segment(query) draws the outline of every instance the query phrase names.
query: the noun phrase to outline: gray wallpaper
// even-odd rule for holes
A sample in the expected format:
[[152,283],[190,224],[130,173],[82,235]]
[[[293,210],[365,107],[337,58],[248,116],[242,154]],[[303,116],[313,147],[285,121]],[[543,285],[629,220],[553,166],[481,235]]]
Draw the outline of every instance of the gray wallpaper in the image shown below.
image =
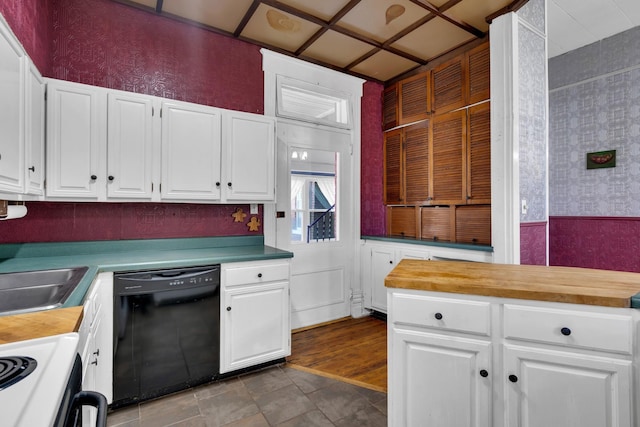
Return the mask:
[[[549,156],[550,216],[640,216],[640,26],[625,32],[549,60],[549,78],[551,89],[549,96],[550,119],[549,142]],[[586,170],[586,153],[616,149],[616,168]]]
[[544,33],[545,5],[544,0],[532,0],[518,12],[520,21],[518,33],[519,105],[519,156],[520,178],[520,198],[527,200],[528,210],[526,214],[520,213],[520,222],[547,221],[547,116],[546,41]]
[[545,0],[529,0],[517,13],[520,20],[525,21],[535,28],[542,34],[546,34],[545,17],[546,19],[545,6]]

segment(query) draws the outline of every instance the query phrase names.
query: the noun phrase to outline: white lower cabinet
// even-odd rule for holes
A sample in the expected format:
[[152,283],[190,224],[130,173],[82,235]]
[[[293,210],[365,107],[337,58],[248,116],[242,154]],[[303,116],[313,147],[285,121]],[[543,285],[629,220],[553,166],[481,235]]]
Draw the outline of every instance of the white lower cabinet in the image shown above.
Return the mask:
[[389,425],[402,426],[491,426],[491,379],[487,376],[491,369],[491,343],[487,341],[429,333],[401,328],[393,329],[390,359],[403,362],[390,365],[389,374],[390,388],[394,393],[389,412]]
[[387,290],[383,280],[402,259],[420,259],[424,260],[437,259],[454,259],[483,262],[491,262],[492,256],[490,252],[432,246],[417,244],[366,240],[362,246],[361,255],[361,279],[363,283],[364,301],[365,308],[378,311],[387,314]]
[[[101,392],[110,404],[112,400],[113,349],[113,328],[112,324],[113,308],[113,274],[109,272],[98,273],[91,286],[85,299],[83,317],[79,330],[79,346],[83,367],[83,377],[82,386],[83,390]],[[95,426],[96,408],[90,407],[83,407],[83,426]]]
[[507,415],[506,425],[539,427],[548,426],[599,427],[632,426],[632,361],[613,357],[602,357],[569,352],[511,345],[505,345],[504,356],[505,373],[507,373],[506,401]]
[[225,373],[271,361],[290,355],[290,321],[289,288],[290,261],[283,260],[245,262],[222,264],[221,272],[220,372]]
[[638,375],[637,326],[640,318],[634,309],[602,307],[397,289],[388,290],[390,307],[388,318],[389,426],[415,427],[433,425],[464,427],[637,427],[637,390],[640,379]]

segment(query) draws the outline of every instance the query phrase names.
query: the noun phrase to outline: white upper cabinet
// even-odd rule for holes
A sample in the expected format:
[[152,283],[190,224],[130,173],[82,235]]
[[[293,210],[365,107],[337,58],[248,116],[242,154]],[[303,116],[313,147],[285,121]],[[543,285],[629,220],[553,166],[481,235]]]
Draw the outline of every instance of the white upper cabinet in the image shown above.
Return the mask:
[[154,115],[156,110],[153,97],[131,94],[124,92],[109,92],[108,97],[107,191],[107,198],[120,198],[151,199],[153,188],[153,173]]
[[40,196],[44,195],[45,159],[44,160],[45,150],[45,83],[43,78],[31,60],[28,60],[26,68],[26,110],[25,159],[25,177],[26,183],[25,192],[32,195],[36,195]]
[[224,199],[228,201],[275,201],[275,119],[259,115],[232,111],[224,111],[223,140],[223,155],[222,174],[224,178],[222,183]]
[[104,160],[106,156],[105,150],[106,146],[106,90],[98,87],[60,81],[48,80],[47,117],[47,181],[46,196],[54,198],[60,197],[75,199],[97,199],[103,195],[106,181]]
[[24,71],[26,55],[2,17],[0,16],[0,143],[0,192],[19,193],[24,192],[24,163],[25,159],[24,120],[25,108]]
[[[201,105],[51,79],[46,79],[48,87],[47,118],[47,178],[46,199],[58,200],[129,201],[133,200],[158,202],[163,201],[213,203],[256,202],[273,201],[275,197],[275,119],[261,115],[232,111]],[[35,171],[44,169],[35,165]]]
[[174,102],[162,102],[162,178],[161,195],[162,199],[186,200],[204,200],[215,201],[220,200],[221,110],[215,108],[193,104]]

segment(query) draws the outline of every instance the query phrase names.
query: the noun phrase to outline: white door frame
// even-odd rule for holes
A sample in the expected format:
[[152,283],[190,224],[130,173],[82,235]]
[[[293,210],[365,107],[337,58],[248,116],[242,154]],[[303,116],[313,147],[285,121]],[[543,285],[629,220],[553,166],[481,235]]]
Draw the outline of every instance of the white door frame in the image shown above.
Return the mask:
[[[260,49],[263,56],[264,86],[264,115],[276,117],[277,88],[276,83],[277,74],[342,92],[351,95],[352,118],[351,141],[352,146],[351,165],[351,186],[350,193],[352,197],[351,212],[348,223],[341,226],[351,228],[352,242],[348,242],[350,249],[351,269],[348,280],[350,284],[351,316],[356,317],[364,316],[367,312],[364,308],[362,287],[360,281],[360,185],[361,147],[361,100],[364,80],[264,49]],[[264,240],[266,245],[277,247],[276,228],[276,203],[266,203],[264,207]],[[282,158],[288,154],[277,148],[277,164],[282,164]]]

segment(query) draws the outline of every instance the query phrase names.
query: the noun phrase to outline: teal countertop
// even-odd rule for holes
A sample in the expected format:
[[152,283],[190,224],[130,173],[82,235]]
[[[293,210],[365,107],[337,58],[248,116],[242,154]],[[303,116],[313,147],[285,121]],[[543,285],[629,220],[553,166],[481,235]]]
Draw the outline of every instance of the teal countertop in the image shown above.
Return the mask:
[[291,258],[293,253],[264,245],[263,236],[239,236],[237,237],[218,237],[196,238],[77,242],[5,244],[0,245],[0,273],[40,270],[86,266],[90,268],[63,306],[68,307],[82,304],[83,299],[97,273],[107,271],[120,272],[208,265],[233,262]]
[[407,238],[396,236],[392,237],[386,236],[361,236],[361,240],[371,240],[391,242],[428,246],[443,247],[458,249],[481,251],[486,252],[493,252],[493,247],[486,245],[478,245],[461,243],[427,240],[405,237]]

